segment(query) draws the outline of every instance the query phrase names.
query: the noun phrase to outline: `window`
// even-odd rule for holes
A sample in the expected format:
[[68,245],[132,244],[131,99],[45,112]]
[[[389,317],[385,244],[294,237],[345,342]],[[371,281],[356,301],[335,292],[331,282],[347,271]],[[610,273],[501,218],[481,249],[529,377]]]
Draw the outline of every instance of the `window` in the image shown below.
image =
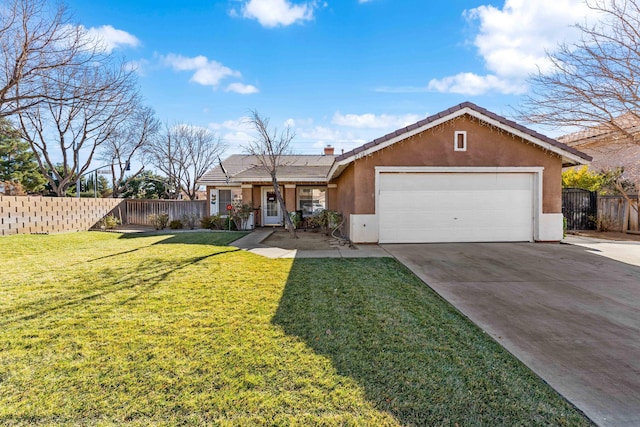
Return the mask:
[[278,202],[276,193],[274,191],[270,191],[266,193],[267,198],[266,215],[269,216],[277,216],[279,215],[278,206]]
[[298,210],[302,211],[303,217],[311,216],[327,208],[326,199],[326,187],[298,187]]
[[218,191],[217,204],[218,206],[217,215],[228,215],[227,206],[236,202],[242,202],[242,194],[240,189],[219,189]]
[[454,151],[466,151],[467,149],[467,136],[466,131],[455,131],[454,138]]

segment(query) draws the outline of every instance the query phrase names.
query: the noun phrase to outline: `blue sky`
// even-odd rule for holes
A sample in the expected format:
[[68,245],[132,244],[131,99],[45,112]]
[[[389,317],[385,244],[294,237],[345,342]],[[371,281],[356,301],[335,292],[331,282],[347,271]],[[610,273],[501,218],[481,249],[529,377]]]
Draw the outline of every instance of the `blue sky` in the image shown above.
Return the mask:
[[299,153],[320,153],[326,144],[347,150],[466,100],[506,116],[527,92],[526,75],[539,67],[545,68],[544,49],[553,50],[558,42],[575,39],[571,24],[583,20],[588,12],[580,0],[509,0],[505,1],[457,0],[434,2],[423,0],[211,0],[207,1],[123,0],[102,1],[68,0],[75,21],[103,38],[108,46],[136,67],[143,96],[164,123],[187,123],[208,128],[218,133],[230,146],[228,153],[242,152],[241,146],[252,138],[243,119],[252,108],[271,119],[271,125],[280,128],[288,124],[295,130],[294,150]]

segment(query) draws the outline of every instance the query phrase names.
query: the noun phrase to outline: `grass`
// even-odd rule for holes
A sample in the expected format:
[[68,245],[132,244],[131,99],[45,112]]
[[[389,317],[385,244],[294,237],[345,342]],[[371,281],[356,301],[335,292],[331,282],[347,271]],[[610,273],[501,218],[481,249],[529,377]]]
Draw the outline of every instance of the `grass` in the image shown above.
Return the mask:
[[113,233],[78,233],[46,236],[13,236],[0,239],[0,407],[0,425],[330,425],[396,426],[403,425],[545,425],[588,426],[590,422],[516,360],[433,293],[401,265],[390,259],[270,260],[226,246],[240,235],[231,233],[186,233],[130,237]]

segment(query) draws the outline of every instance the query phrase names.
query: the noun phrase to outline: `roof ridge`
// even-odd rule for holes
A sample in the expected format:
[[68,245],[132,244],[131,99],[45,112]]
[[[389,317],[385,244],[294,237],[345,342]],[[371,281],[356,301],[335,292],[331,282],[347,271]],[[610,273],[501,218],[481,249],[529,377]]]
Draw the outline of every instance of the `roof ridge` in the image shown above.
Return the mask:
[[459,104],[429,116],[415,123],[396,130],[374,140],[355,148],[336,157],[336,162],[339,162],[391,139],[434,122],[439,119],[444,118],[464,109],[470,109],[514,129],[582,158],[586,160],[591,160],[591,157],[582,152],[559,141],[546,136],[536,131],[519,124],[512,120],[492,112],[469,101],[466,101]]

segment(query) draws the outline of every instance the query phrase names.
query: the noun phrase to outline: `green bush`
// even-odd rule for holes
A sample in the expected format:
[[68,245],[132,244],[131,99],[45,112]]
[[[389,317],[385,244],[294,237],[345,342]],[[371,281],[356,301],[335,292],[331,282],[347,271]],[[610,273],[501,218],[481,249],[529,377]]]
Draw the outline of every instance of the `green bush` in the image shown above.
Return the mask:
[[214,215],[212,216],[208,216],[201,218],[200,223],[202,228],[216,230],[228,229],[224,227],[226,226],[225,218],[223,218],[219,215]]
[[183,228],[183,224],[180,220],[176,219],[175,219],[171,221],[170,220],[169,227],[171,229],[181,229]]
[[116,217],[113,215],[108,215],[104,217],[96,224],[96,228],[103,229],[113,229],[120,225],[121,223],[120,219]]
[[211,229],[211,216],[205,216],[201,218],[200,219],[200,224],[201,228],[206,229]]
[[153,225],[156,230],[161,230],[166,228],[169,222],[169,215],[166,213],[162,213],[158,214],[153,214],[148,217],[151,224],[152,225]]
[[293,212],[289,212],[290,217],[293,225],[295,229],[300,228],[301,224],[302,226],[303,219],[297,211],[291,211]]
[[236,230],[238,229],[235,222],[232,217],[228,217],[224,218],[220,218],[224,225],[222,229],[225,230]]
[[319,212],[312,217],[312,223],[320,227],[323,232],[328,235],[337,227],[341,224],[342,220],[342,215],[338,212],[325,209]]

